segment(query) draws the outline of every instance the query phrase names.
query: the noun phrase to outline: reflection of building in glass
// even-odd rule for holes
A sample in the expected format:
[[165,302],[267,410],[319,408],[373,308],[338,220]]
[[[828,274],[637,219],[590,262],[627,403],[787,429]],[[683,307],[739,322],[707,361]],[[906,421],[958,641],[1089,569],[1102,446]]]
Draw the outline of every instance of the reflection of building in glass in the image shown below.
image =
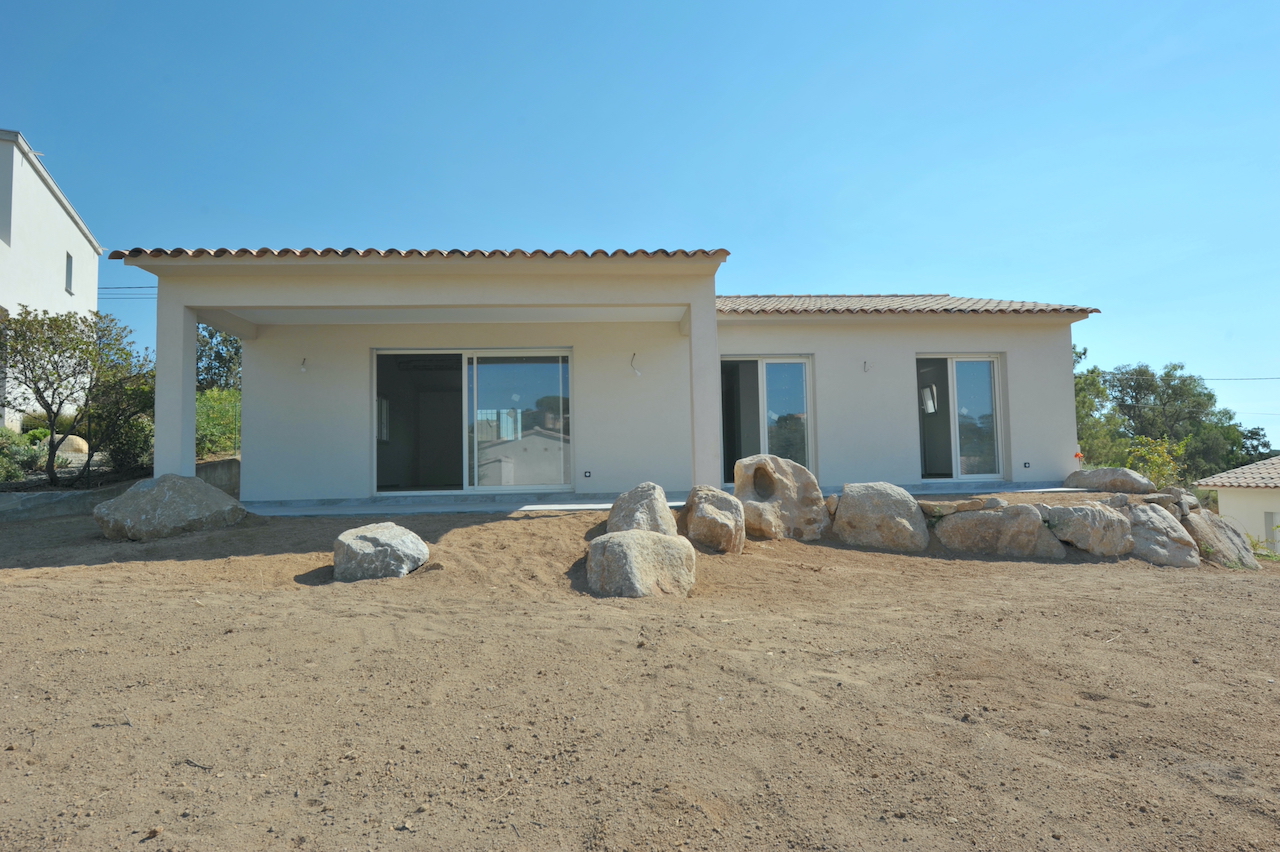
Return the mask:
[[521,419],[519,410],[513,409],[481,409],[476,411],[476,437],[478,441],[483,442],[498,440],[510,440],[517,439],[520,430],[517,425]]
[[540,485],[569,481],[569,437],[556,431],[533,427],[510,438],[484,439],[479,431],[476,451],[477,485]]

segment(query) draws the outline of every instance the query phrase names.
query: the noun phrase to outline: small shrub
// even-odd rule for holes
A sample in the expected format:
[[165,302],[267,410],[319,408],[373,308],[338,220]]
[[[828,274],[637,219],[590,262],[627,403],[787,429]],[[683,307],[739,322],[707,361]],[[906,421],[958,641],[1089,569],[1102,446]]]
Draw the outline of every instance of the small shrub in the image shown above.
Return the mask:
[[122,427],[108,446],[104,448],[109,458],[112,469],[118,472],[127,472],[152,465],[154,438],[154,427],[150,420],[144,417],[137,417]]
[[[48,438],[48,418],[43,412],[27,412],[23,416],[21,429],[25,434],[35,430],[44,430],[44,438]],[[76,434],[82,437],[87,437],[85,424],[81,423],[78,427],[72,429],[76,419],[70,415],[62,415],[57,418],[58,430],[58,436],[66,435],[71,428],[70,434]]]
[[45,428],[36,428],[25,432],[24,437],[28,445],[35,446],[46,440],[50,437],[50,431]]
[[0,482],[16,481],[25,478],[28,459],[31,455],[39,456],[40,452],[38,448],[28,446],[20,435],[4,427],[0,427]]
[[1186,451],[1187,441],[1174,442],[1167,438],[1153,439],[1142,435],[1133,437],[1131,442],[1127,462],[1128,467],[1146,476],[1159,488],[1164,488],[1179,481],[1182,474],[1181,463]]
[[214,455],[235,453],[239,448],[239,431],[241,396],[240,391],[235,389],[211,388],[198,393],[196,403],[196,455],[202,458]]
[[43,466],[47,458],[45,447],[19,444],[10,451],[9,458],[23,470],[31,472],[39,471]]

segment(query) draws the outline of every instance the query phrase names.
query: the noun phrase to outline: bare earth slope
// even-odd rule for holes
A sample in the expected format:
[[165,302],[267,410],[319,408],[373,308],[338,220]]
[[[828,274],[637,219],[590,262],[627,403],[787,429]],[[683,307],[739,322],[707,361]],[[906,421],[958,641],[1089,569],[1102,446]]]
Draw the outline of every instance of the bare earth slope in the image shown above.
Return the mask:
[[1058,564],[869,553],[827,543],[749,542],[743,557],[699,555],[699,584],[689,600],[606,600],[583,592],[585,540],[602,530],[603,513],[496,518],[480,515],[395,517],[429,539],[433,564],[403,579],[326,586],[333,537],[365,519],[251,519],[240,527],[144,545],[106,542],[87,517],[0,526],[0,849],[863,849],[1271,849],[1280,831],[1280,571],[1166,570],[1131,560]]

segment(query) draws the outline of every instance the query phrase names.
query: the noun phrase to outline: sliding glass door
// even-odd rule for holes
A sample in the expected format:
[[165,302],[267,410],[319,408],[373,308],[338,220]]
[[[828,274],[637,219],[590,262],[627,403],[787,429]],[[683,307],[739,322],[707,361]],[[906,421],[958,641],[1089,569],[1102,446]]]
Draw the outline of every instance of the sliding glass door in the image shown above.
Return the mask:
[[469,483],[474,487],[547,486],[568,484],[570,480],[570,432],[568,355],[476,355],[468,358],[468,373],[471,392],[469,432],[470,450]]
[[971,357],[917,358],[917,382],[922,478],[988,477],[1001,475],[1001,456],[999,446],[995,359]]
[[768,453],[793,460],[807,467],[811,465],[811,443],[808,389],[809,361],[801,358],[735,358],[722,360],[721,369],[724,482],[732,482],[735,462],[739,459],[759,453]]
[[569,353],[564,351],[389,352],[375,354],[376,491],[402,492],[569,487],[571,482]]

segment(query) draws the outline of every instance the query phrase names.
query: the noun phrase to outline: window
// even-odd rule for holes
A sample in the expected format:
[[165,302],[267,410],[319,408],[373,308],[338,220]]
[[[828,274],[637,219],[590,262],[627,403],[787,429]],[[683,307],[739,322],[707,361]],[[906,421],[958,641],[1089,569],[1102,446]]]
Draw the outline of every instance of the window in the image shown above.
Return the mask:
[[996,383],[996,359],[988,357],[934,357],[917,359],[917,403],[919,414],[922,478],[946,478],[1001,475]]
[[69,294],[74,294],[73,285],[73,258],[71,254],[67,252],[65,262],[65,291]]
[[767,453],[790,459],[811,468],[812,456],[812,439],[809,414],[808,383],[809,362],[807,358],[733,358],[722,360],[722,413],[724,482],[732,482],[735,461],[751,455]]
[[378,492],[460,490],[495,488],[530,488],[562,490],[571,487],[570,351],[566,350],[496,350],[489,352],[400,351],[376,353],[376,444],[377,488]]

